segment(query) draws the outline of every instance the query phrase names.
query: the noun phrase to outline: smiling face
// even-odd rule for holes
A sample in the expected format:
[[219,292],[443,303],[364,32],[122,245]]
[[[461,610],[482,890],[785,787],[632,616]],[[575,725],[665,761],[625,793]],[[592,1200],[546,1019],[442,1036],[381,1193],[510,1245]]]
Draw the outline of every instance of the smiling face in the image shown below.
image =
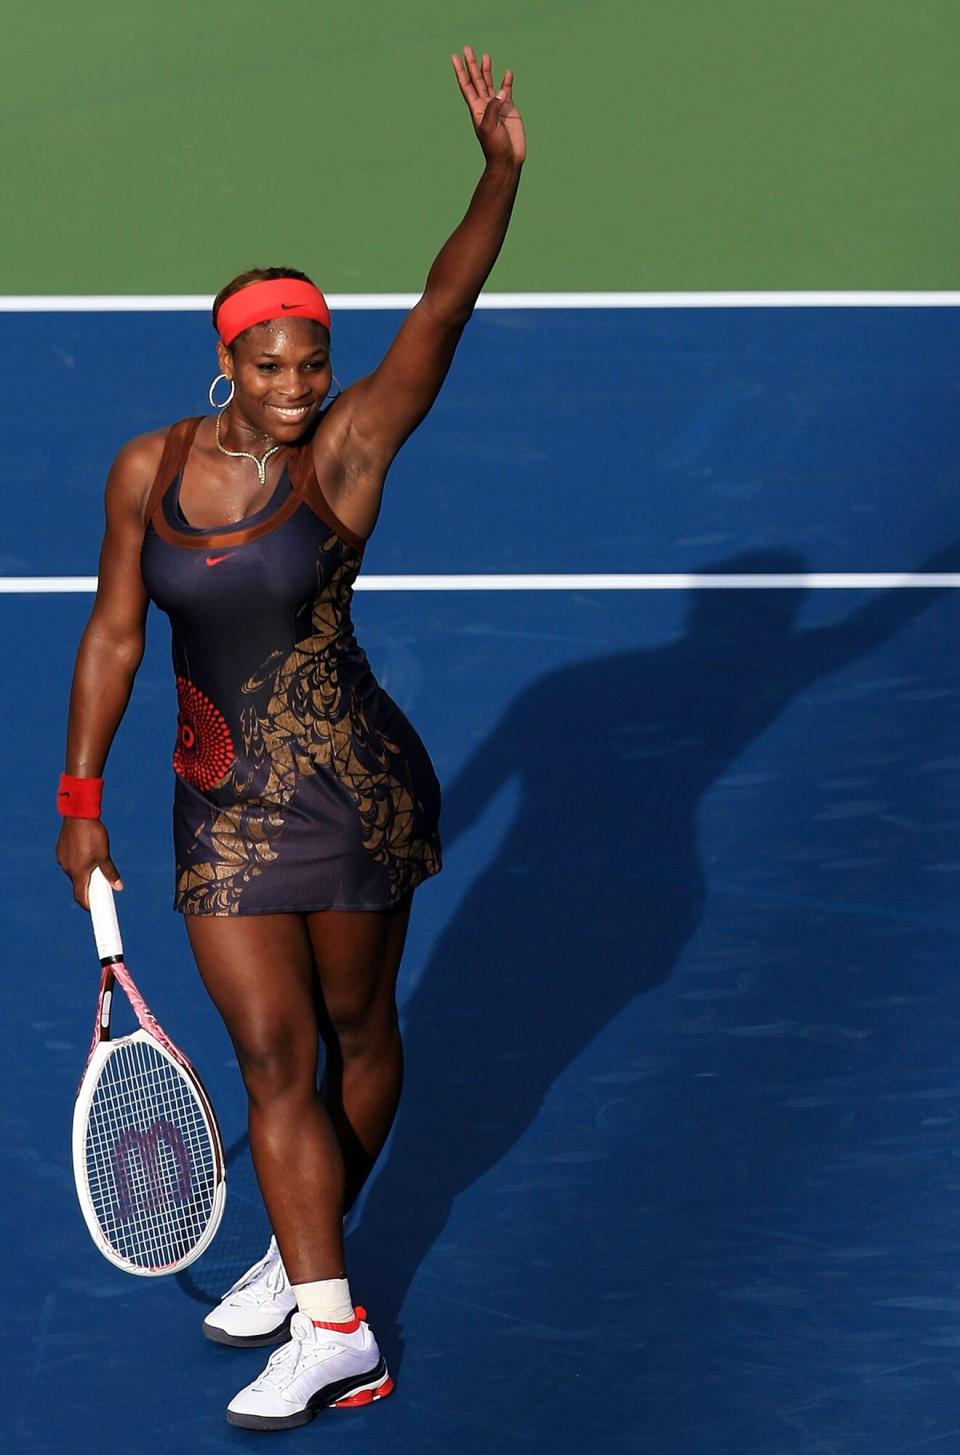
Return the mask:
[[328,332],[322,325],[311,320],[291,317],[275,319],[249,328],[228,348],[221,343],[218,348],[221,371],[235,382],[236,393],[229,409],[233,422],[283,443],[293,443],[316,421],[332,381]]

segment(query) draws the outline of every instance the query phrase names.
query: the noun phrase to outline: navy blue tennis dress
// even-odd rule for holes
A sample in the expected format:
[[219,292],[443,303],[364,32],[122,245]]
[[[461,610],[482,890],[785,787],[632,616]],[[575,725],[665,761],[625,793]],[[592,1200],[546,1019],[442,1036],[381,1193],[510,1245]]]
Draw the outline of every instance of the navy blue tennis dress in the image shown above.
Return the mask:
[[352,588],[360,567],[363,543],[335,519],[317,484],[309,444],[292,450],[269,503],[239,523],[205,531],[188,525],[179,508],[179,480],[200,419],[187,419],[171,427],[149,501],[141,562],[147,593],[170,618],[179,708],[174,764],[175,909],[187,914],[224,916],[327,909],[362,910],[387,908],[441,867],[438,825],[441,792],[427,751],[405,716],[375,680],[351,623]]

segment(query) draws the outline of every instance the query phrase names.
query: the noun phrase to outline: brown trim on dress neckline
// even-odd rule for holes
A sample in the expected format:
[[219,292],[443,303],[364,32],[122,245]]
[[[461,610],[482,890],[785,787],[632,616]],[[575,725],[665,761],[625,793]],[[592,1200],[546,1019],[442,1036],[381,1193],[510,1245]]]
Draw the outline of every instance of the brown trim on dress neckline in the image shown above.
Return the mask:
[[303,502],[296,492],[292,490],[284,502],[271,516],[253,526],[224,532],[182,533],[171,527],[161,508],[156,511],[151,523],[158,536],[169,544],[187,548],[208,549],[242,545],[266,535],[289,519]]
[[317,478],[311,444],[298,449],[289,466],[291,481],[294,489],[314,513],[346,544],[362,554],[366,543],[364,539],[353,532],[340,521],[327,500]]
[[164,496],[184,466],[199,425],[206,416],[196,416],[179,421],[170,427],[147,504],[146,520],[166,543],[187,548],[203,549],[239,546],[260,538],[285,523],[303,502],[346,544],[362,554],[365,542],[340,522],[329,506],[317,481],[310,444],[293,449],[287,462],[291,485],[291,493],[273,514],[253,526],[221,532],[180,532],[170,525],[163,511]]
[[162,453],[147,501],[144,518],[146,523],[152,523],[155,515],[161,507],[164,494],[182,469],[202,416],[182,419],[169,427]]

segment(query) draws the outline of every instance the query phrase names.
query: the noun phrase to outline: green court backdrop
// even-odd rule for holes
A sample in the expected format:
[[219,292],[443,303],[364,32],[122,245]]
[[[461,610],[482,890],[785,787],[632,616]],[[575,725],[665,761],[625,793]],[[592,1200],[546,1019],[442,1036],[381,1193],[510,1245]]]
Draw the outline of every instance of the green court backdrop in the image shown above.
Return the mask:
[[548,0],[354,0],[208,0],[124,0],[118,5],[77,0],[37,0],[4,13],[4,293],[205,293],[246,266],[279,263],[307,268],[331,292],[417,290],[432,254],[463,210],[480,159],[450,71],[449,51],[468,41],[516,70],[516,94],[529,128],[530,156],[514,232],[490,286],[498,290],[942,289],[960,283],[957,172],[960,10],[957,0]]

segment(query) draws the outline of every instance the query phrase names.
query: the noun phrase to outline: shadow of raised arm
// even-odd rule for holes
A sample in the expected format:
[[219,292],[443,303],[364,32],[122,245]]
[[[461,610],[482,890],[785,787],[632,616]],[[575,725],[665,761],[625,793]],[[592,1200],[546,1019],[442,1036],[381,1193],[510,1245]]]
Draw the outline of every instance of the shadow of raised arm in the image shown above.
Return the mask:
[[[808,682],[826,673],[838,670],[873,650],[919,617],[952,587],[933,584],[890,588],[877,591],[864,603],[839,622],[799,632],[798,643],[802,680]],[[928,556],[910,573],[916,575],[938,575],[960,573],[960,542],[955,541]]]

